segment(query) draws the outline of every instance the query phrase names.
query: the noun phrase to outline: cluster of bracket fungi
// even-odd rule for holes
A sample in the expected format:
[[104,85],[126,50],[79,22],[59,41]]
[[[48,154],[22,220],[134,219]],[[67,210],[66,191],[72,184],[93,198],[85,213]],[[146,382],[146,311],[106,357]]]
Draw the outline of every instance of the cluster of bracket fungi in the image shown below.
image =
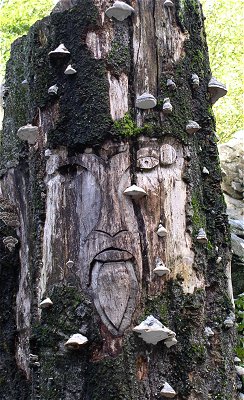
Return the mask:
[[[147,343],[156,345],[160,341],[164,340],[165,345],[169,348],[177,343],[176,334],[151,315],[132,330],[139,334],[142,339]],[[107,17],[122,21],[134,13],[134,8],[122,1],[115,1],[113,5],[107,9],[105,13]],[[39,127],[28,124],[19,128],[17,135],[22,141],[27,141],[29,145],[33,145],[37,142],[39,133]],[[212,77],[208,85],[211,103],[214,104],[218,99],[226,94],[227,90],[225,86]],[[154,108],[157,104],[157,99],[151,94],[146,92],[137,96],[135,105],[137,109],[146,110]],[[64,345],[69,349],[78,349],[89,341],[87,338],[80,334],[73,334]],[[137,201],[147,195],[145,190],[134,184],[124,191],[124,195],[128,196]],[[18,227],[19,225],[18,217],[16,213],[3,210],[0,214],[0,218],[8,225]],[[55,50],[49,52],[50,59],[65,59],[71,54],[64,44],[60,44]],[[156,266],[153,271],[160,277],[168,275],[171,271],[164,264],[160,258],[156,262]],[[166,381],[159,395],[169,398],[176,397],[176,392]],[[193,134],[202,129],[196,121],[190,120],[186,124],[186,133]],[[173,112],[173,106],[168,96],[163,101],[162,111],[166,116],[170,116]],[[3,239],[3,243],[11,252],[19,240],[10,236]],[[202,227],[198,233],[196,239],[199,243],[204,244],[208,242],[206,233]],[[191,77],[191,83],[194,90],[198,89],[200,85],[200,80],[197,74],[193,73]],[[166,237],[167,233],[166,229],[160,220],[157,231],[158,237]],[[42,309],[50,308],[53,304],[51,300],[48,296],[38,306]],[[57,83],[48,88],[48,94],[54,96],[58,96],[58,85]],[[223,323],[228,328],[234,326],[234,318],[231,314]],[[64,74],[69,75],[78,73],[70,63],[65,69]],[[166,84],[170,90],[177,90],[177,85],[171,77]],[[205,333],[206,337],[210,337],[214,335],[213,330],[209,327],[205,327]],[[174,7],[174,3],[170,0],[164,0],[164,6],[168,8]],[[172,159],[170,163],[174,162],[176,155],[172,154],[176,151],[171,146]],[[70,259],[66,264],[69,267],[75,263]],[[210,174],[205,166],[202,174]],[[26,79],[21,83],[24,85],[29,85]],[[236,367],[238,373],[244,373],[238,370],[242,367]],[[221,257],[218,257],[217,263],[221,262]],[[38,363],[38,359],[33,361]]]

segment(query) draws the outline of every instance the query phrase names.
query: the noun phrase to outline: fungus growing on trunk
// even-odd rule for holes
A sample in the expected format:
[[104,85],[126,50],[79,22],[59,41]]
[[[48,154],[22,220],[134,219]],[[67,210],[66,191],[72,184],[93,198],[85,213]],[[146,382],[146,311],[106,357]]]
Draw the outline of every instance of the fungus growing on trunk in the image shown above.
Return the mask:
[[167,79],[167,84],[166,82],[167,87],[171,90],[175,90],[176,89],[176,85],[174,81],[171,79]]
[[39,306],[41,309],[48,308],[52,306],[53,304],[53,303],[49,297],[48,297],[42,301]]
[[143,340],[147,343],[156,345],[158,342],[166,339],[175,337],[175,333],[166,327],[158,320],[151,315],[150,315],[143,321],[137,326],[132,330],[137,333],[138,333]]
[[72,75],[77,73],[77,71],[70,65],[72,64],[68,65],[64,72],[64,74],[68,75]]
[[134,199],[139,199],[147,195],[146,191],[134,184],[126,189],[125,188],[124,194],[133,198]]
[[172,105],[169,98],[165,98],[163,101],[163,113],[166,114],[171,114],[173,109]]
[[31,124],[27,124],[27,125],[20,127],[17,132],[17,136],[22,140],[24,141],[28,141],[29,144],[32,145],[36,143],[38,136],[38,127]]
[[216,78],[212,77],[210,81],[209,80],[208,88],[209,94],[210,92],[211,102],[212,104],[216,103],[218,99],[226,95],[227,94],[227,90],[226,86],[217,80]]
[[137,97],[136,102],[136,107],[142,109],[149,109],[153,108],[157,105],[157,101],[155,97],[152,95],[148,93],[143,93],[143,94]]
[[66,47],[65,48],[64,44],[60,44],[55,50],[49,52],[49,56],[52,58],[63,58],[69,55],[70,55],[70,53]]
[[167,235],[167,231],[165,227],[160,223],[158,226],[157,233],[158,236],[161,237],[165,237]]
[[161,396],[163,397],[170,398],[174,398],[176,395],[176,393],[172,387],[166,382],[165,383],[160,393]]
[[114,18],[120,21],[122,21],[131,15],[134,11],[133,7],[130,6],[126,3],[122,1],[115,1],[115,2],[112,7],[108,8],[105,12],[106,15],[110,18]]
[[197,239],[198,242],[204,244],[208,242],[207,236],[205,230],[202,228],[200,228],[196,239]]
[[65,345],[68,349],[75,350],[79,350],[82,346],[88,342],[88,338],[80,334],[73,334],[68,340],[65,344]]
[[53,95],[57,95],[58,91],[58,87],[56,83],[55,85],[54,85],[50,87],[49,86],[48,93],[48,94]]
[[194,73],[191,77],[192,83],[193,88],[196,89],[199,87],[199,79],[198,75]]
[[159,276],[167,275],[171,272],[170,271],[165,265],[162,260],[159,259],[156,264],[156,266],[153,271],[153,272]]
[[201,129],[201,128],[198,123],[192,120],[189,120],[186,126],[186,129],[187,133],[192,134],[196,132],[200,129]]

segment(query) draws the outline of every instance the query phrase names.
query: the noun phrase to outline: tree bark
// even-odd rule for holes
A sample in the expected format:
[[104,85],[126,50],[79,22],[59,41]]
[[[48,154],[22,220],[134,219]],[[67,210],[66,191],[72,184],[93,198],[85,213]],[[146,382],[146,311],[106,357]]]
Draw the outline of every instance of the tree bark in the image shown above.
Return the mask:
[[[1,153],[1,211],[9,214],[0,220],[1,276],[1,348],[0,393],[2,399],[42,399],[125,400],[158,399],[166,381],[172,386],[178,400],[235,399],[236,381],[233,361],[234,327],[227,328],[224,323],[233,311],[230,271],[230,240],[225,207],[220,187],[221,175],[214,131],[215,124],[207,88],[211,77],[201,7],[197,0],[175,0],[173,7],[168,8],[159,0],[133,0],[130,4],[136,11],[122,22],[106,17],[105,10],[113,4],[107,0],[78,0],[59,3],[51,15],[33,26],[28,34],[13,44],[6,76],[5,112]],[[155,345],[147,343],[132,329],[151,314],[176,334],[177,344],[168,349],[162,340]],[[16,131],[28,122],[39,127],[39,137],[34,146],[17,138]],[[157,107],[144,111],[135,107],[136,98],[146,91],[157,99]],[[88,343],[76,350],[70,350],[63,344],[77,332],[87,337]],[[133,184],[143,189],[148,194],[140,199],[134,199],[123,192]],[[61,43],[70,51],[70,56],[58,59],[49,57],[49,53]],[[159,276],[152,271],[160,260],[171,272],[166,276]],[[202,128],[193,135],[186,132],[187,120],[195,120]],[[208,244],[201,244],[196,238],[201,227],[207,232]],[[174,110],[168,115],[163,112],[163,101],[169,97]],[[19,242],[10,251],[3,239],[11,236]],[[49,296],[53,303],[50,308],[42,309],[39,302]],[[193,88],[191,77],[194,72],[200,77],[200,87]],[[160,222],[167,230],[167,237],[161,237],[156,233]],[[68,64],[72,65],[78,72],[71,76],[63,74]],[[58,84],[58,96],[48,95],[48,87]],[[173,79],[177,89],[170,90],[167,79]],[[209,326],[215,334],[209,338],[204,330]],[[29,86],[20,84],[26,78]],[[210,174],[203,173],[204,166]]]

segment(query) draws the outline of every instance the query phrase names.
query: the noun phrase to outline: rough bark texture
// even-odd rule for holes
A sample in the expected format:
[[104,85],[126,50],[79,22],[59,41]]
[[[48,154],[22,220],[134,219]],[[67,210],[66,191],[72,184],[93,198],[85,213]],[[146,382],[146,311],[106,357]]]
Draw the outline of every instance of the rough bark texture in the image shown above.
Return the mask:
[[[127,400],[158,399],[165,380],[176,390],[178,400],[235,399],[236,387],[233,359],[234,329],[225,327],[223,322],[233,309],[230,282],[230,241],[225,206],[220,186],[221,175],[214,133],[214,120],[207,91],[210,72],[200,4],[195,0],[176,0],[172,9],[164,7],[161,0],[132,0],[135,14],[122,22],[108,19],[103,12],[113,3],[105,0],[79,0],[60,3],[51,15],[33,26],[28,35],[14,42],[7,71],[4,128],[1,152],[1,195],[16,207],[20,226],[15,229],[0,221],[0,262],[1,330],[0,399],[39,399]],[[145,344],[131,329],[151,314],[176,333],[178,344],[168,349],[161,341],[156,345]],[[33,147],[18,139],[16,131],[28,122],[39,126],[39,140]],[[135,109],[135,98],[148,90],[158,101],[157,107],[147,112]],[[63,347],[69,336],[80,332],[88,338],[89,343],[76,352]],[[148,196],[139,200],[133,200],[122,193],[132,182],[145,189]],[[70,58],[50,61],[48,53],[63,42],[71,54]],[[171,270],[167,278],[158,277],[153,271],[158,258]],[[189,118],[197,121],[202,129],[194,135],[186,134],[185,127]],[[5,236],[17,237],[19,242],[11,253],[2,243]],[[164,97],[170,97],[174,112],[169,117],[163,114],[162,105]],[[208,238],[207,246],[200,244],[196,239],[199,228],[205,228]],[[47,295],[53,300],[53,308],[40,310],[39,304]],[[160,220],[168,230],[167,238],[159,237],[156,232]],[[177,159],[168,165],[169,155],[164,144],[174,147]],[[200,78],[200,87],[194,91],[191,82],[191,73],[197,73]],[[65,76],[64,70],[70,62],[77,70],[77,75]],[[58,97],[49,97],[47,89],[57,83],[59,87]],[[176,91],[170,91],[166,84],[168,78],[173,78],[177,86]],[[207,325],[216,333],[210,339],[203,334]],[[29,353],[38,355],[40,365],[29,361]],[[2,210],[14,213],[10,205],[2,203]],[[201,173],[204,166],[210,171],[209,176]],[[75,264],[70,268],[65,264],[70,258]],[[24,78],[29,81],[28,87],[20,85]],[[51,149],[46,158],[45,149]]]

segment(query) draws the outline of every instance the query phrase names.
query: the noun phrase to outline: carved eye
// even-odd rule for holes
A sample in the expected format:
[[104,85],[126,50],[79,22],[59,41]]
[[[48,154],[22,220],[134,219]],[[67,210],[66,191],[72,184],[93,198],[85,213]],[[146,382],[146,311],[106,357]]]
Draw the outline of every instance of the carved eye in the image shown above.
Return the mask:
[[149,170],[154,168],[159,164],[159,160],[157,158],[150,156],[146,156],[148,157],[142,157],[137,159],[137,167],[144,170]]

